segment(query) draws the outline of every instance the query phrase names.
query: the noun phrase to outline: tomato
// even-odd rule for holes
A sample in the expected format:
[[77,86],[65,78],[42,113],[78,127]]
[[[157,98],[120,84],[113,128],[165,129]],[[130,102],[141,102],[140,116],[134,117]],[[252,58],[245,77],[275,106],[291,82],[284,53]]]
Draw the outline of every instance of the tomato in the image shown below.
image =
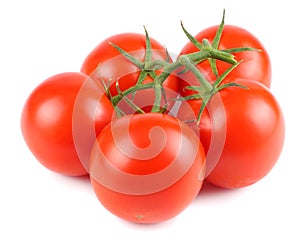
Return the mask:
[[[238,78],[243,78],[252,80],[256,80],[270,88],[271,82],[271,64],[269,56],[263,44],[250,32],[240,27],[229,25],[225,25],[224,28],[219,45],[220,50],[244,47],[249,47],[262,50],[260,52],[256,51],[245,51],[233,53],[237,61],[243,61],[225,78],[224,83]],[[191,72],[187,72],[181,75],[183,82],[180,83],[180,90],[182,95],[185,96],[191,94],[191,91],[185,90],[183,88],[188,85],[199,85],[199,83]],[[205,37],[211,44],[219,26],[212,26],[198,33],[195,37],[200,43]],[[206,76],[204,77],[211,82],[215,81],[216,77],[213,73],[208,61],[207,60],[197,65],[198,69]],[[190,41],[181,49],[180,55],[191,53],[199,51]],[[223,74],[225,70],[229,68],[232,65],[225,62],[217,60],[216,62],[219,75]]]
[[91,153],[90,166],[90,175],[93,188],[100,202],[115,215],[128,221],[142,223],[155,223],[167,220],[179,214],[195,197],[201,188],[205,171],[205,156],[202,145],[195,133],[186,125],[175,118],[165,114],[155,113],[128,115],[114,121],[103,129],[99,135]]
[[[139,61],[144,63],[146,50],[146,35],[135,33],[123,33],[112,36],[103,41],[91,51],[84,61],[81,68],[81,72],[85,73],[102,82],[104,82],[109,89],[111,96],[115,96],[119,93],[116,86],[117,81],[121,91],[124,91],[134,86],[137,82],[141,73],[141,69],[137,67],[125,57],[114,47],[110,43],[117,45]],[[134,98],[130,97],[137,106],[146,110],[144,111],[150,111],[154,103],[155,95],[153,89],[149,89],[145,90],[140,90],[134,94]],[[178,95],[178,77],[171,75],[162,83],[165,90],[167,101],[162,101],[161,106],[168,104],[168,108],[171,108],[174,103],[173,99]],[[167,60],[167,55],[165,47],[155,40],[150,37],[152,57],[153,60]],[[147,75],[143,80],[143,84],[153,82],[153,77]],[[123,104],[118,105],[128,113],[133,113],[134,111]],[[159,75],[162,71],[158,71],[155,75]]]
[[[283,114],[279,104],[266,86],[256,81],[252,81],[244,79],[236,79],[235,82],[247,87],[248,89],[237,87],[229,87],[222,90],[214,96],[213,96],[201,118],[200,129],[197,129],[207,155],[207,175],[206,180],[214,185],[226,188],[238,188],[250,185],[258,181],[268,174],[275,164],[279,157],[283,147],[285,131]],[[197,115],[201,105],[201,100],[190,100],[188,103],[193,113],[188,112],[186,105],[179,108],[178,117],[183,120],[187,120],[193,118]],[[212,144],[212,134],[216,135]],[[209,153],[218,156],[209,157]]]
[[[86,159],[89,155],[97,133],[99,133],[106,124],[110,122],[112,116],[113,108],[108,99],[99,88],[89,82],[84,86],[88,78],[85,74],[74,72],[69,72],[55,75],[49,78],[36,87],[27,100],[22,111],[21,122],[21,127],[24,138],[29,148],[40,163],[50,170],[66,175],[73,176],[77,176],[86,175],[88,170],[81,161],[79,156]],[[86,133],[86,126],[92,124],[94,127],[94,135]],[[77,143],[74,142],[73,135],[77,137]],[[81,156],[76,152],[80,149]],[[77,96],[80,91],[82,95],[79,97]],[[76,115],[73,111],[76,106]],[[81,101],[76,103],[77,99]],[[86,88],[81,91],[82,87]],[[93,107],[90,103],[94,103]],[[78,138],[82,139],[80,142]]]

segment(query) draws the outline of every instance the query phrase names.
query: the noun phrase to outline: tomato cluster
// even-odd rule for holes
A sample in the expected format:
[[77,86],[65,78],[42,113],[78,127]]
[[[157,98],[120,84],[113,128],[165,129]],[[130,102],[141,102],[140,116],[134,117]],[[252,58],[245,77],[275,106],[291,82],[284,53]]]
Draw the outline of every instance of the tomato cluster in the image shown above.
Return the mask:
[[94,48],[84,61],[80,71],[57,74],[44,81],[32,91],[24,106],[21,118],[21,128],[26,143],[39,162],[52,171],[69,176],[89,175],[94,190],[99,200],[109,211],[126,220],[141,223],[154,223],[164,221],[174,217],[184,210],[199,193],[204,181],[225,188],[239,188],[248,186],[258,181],[268,174],[279,158],[283,146],[285,130],[283,114],[277,101],[270,91],[271,81],[271,65],[267,51],[256,37],[246,30],[236,26],[224,25],[224,17],[221,24],[206,29],[193,36],[181,25],[189,41],[182,49],[176,60],[172,60],[165,47],[150,37],[145,29],[145,34],[125,33],[109,37]]

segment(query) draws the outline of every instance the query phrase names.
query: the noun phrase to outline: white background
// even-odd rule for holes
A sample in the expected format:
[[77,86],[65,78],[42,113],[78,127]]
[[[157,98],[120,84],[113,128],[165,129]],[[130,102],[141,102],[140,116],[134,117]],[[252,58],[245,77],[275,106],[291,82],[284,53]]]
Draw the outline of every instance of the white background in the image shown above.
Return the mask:
[[[48,1],[12,0],[0,2],[0,68],[1,72],[0,107],[1,120],[0,133],[1,149],[0,178],[0,243],[114,243],[118,241],[124,243],[171,243],[175,241],[194,243],[289,243],[300,243],[299,230],[300,223],[299,172],[300,167],[299,146],[299,91],[300,87],[299,70],[300,61],[299,8],[297,1],[193,1],[189,0],[175,1],[135,1],[131,0],[121,1],[70,1],[54,0]],[[284,112],[286,123],[286,137],[284,149],[279,161],[269,175],[255,185],[239,190],[222,190],[212,187],[205,187],[195,201],[181,214],[170,221],[155,225],[140,225],[128,223],[114,216],[104,209],[95,196],[87,178],[81,179],[65,177],[50,172],[38,163],[27,148],[23,140],[20,129],[20,118],[22,107],[27,97],[34,87],[50,76],[67,71],[78,71],[85,56],[103,39],[112,35],[124,32],[143,32],[143,24],[147,27],[149,34],[162,43],[173,53],[178,53],[187,40],[180,28],[180,19],[192,35],[211,25],[220,24],[223,7],[227,11],[225,22],[246,28],[260,39],[270,54],[273,67],[272,91],[280,103]]]

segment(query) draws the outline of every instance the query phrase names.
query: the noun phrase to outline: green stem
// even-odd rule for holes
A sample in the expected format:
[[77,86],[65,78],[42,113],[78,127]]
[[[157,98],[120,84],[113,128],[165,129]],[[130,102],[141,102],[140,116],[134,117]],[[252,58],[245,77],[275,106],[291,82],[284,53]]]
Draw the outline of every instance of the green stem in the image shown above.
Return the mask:
[[[122,96],[122,98],[126,101],[128,105],[134,109],[136,111],[140,113],[146,113],[143,110],[136,105],[135,105],[133,101],[131,100],[126,96],[124,94],[121,90],[119,86],[119,82],[117,80],[116,84],[116,88],[118,92],[118,94]],[[115,107],[117,107],[116,105]]]
[[149,70],[162,69],[164,70],[162,74],[157,77],[160,81],[161,84],[169,75],[171,73],[183,65],[179,59],[183,57],[185,58],[183,59],[189,59],[191,62],[196,63],[207,59],[210,58],[221,60],[231,64],[236,64],[237,62],[232,54],[219,50],[215,49],[210,46],[205,45],[204,50],[195,52],[193,53],[182,55],[178,58],[178,60],[173,63],[169,63],[165,61],[161,60],[152,60],[148,62],[145,63],[144,68],[144,69]]
[[162,89],[161,91],[162,87],[161,84],[158,83],[154,85],[155,99],[151,112],[159,112],[161,110],[161,106],[159,105],[161,105],[162,95]]
[[203,75],[197,68],[189,58],[185,55],[181,56],[180,56],[178,60],[181,64],[188,68],[196,77],[199,81],[201,85],[203,93],[203,94],[207,94],[211,92],[214,89],[212,85],[205,79]]
[[[200,96],[203,101],[203,103],[198,116],[198,123],[205,107],[213,94],[218,91],[220,84],[224,78],[230,71],[236,67],[238,63],[233,54],[229,52],[250,51],[255,50],[251,48],[238,48],[227,50],[219,50],[218,48],[224,25],[224,20],[225,12],[224,10],[222,21],[211,45],[207,39],[203,39],[201,43],[190,34],[187,31],[181,22],[182,28],[188,38],[199,50],[199,51],[193,53],[181,55],[175,62],[171,63],[167,60],[152,60],[152,51],[150,39],[147,31],[145,27],[146,43],[146,48],[145,57],[143,62],[135,58],[121,48],[111,42],[110,44],[114,47],[123,55],[137,67],[141,70],[140,76],[136,85],[124,91],[118,90],[118,95],[111,97],[112,104],[116,107],[123,97],[131,106],[137,108],[133,101],[132,104],[127,96],[140,90],[153,89],[155,93],[155,100],[152,108],[152,112],[161,112],[161,107],[162,99],[165,98],[165,92],[163,86],[163,82],[176,70],[182,67],[186,70],[190,70],[196,77],[199,81],[200,85],[197,89],[198,96]],[[213,72],[218,78],[213,85],[209,83],[195,65],[208,59],[212,68]],[[218,71],[216,65],[216,60],[220,60],[234,65],[233,67],[219,77]],[[154,80],[151,83],[143,84],[143,82],[148,75]],[[158,76],[156,71],[161,71]],[[190,87],[191,89],[195,89],[194,87]]]
[[121,100],[124,96],[128,96],[128,95],[133,93],[139,90],[143,90],[151,88],[153,88],[153,83],[148,83],[146,84],[142,84],[128,88],[128,89],[122,92],[122,94],[119,94],[111,98],[111,101],[114,106],[116,106]]
[[203,39],[203,43],[204,49],[202,49],[210,53],[210,58],[221,60],[228,63],[232,64],[236,64],[237,62],[234,55],[228,52],[223,51],[225,50],[220,50],[212,46],[207,39]]
[[229,63],[236,64],[237,62],[232,54],[223,51],[217,50],[213,48],[205,43],[204,46],[204,50],[199,51],[194,53],[182,55],[173,63],[169,63],[165,61],[161,60],[152,60],[144,63],[144,69],[149,71],[157,69],[163,69],[163,72],[155,78],[153,82],[145,84],[140,83],[133,87],[131,87],[119,94],[115,96],[111,99],[114,106],[121,100],[123,96],[126,96],[139,90],[150,89],[150,88],[154,89],[156,97],[152,112],[156,112],[160,110],[160,105],[162,96],[161,91],[163,82],[168,78],[170,74],[180,67],[184,66],[193,72],[201,84],[204,93],[208,93],[214,89],[209,82],[205,79],[200,71],[196,67],[193,63],[210,58],[214,58],[222,60]]
[[162,85],[165,80],[169,77],[171,73],[179,67],[182,66],[178,63],[169,63],[162,61],[161,65],[162,64],[164,64],[164,69],[162,73],[154,79],[153,84],[155,94],[155,98],[154,105],[152,108],[151,112],[159,112],[161,109],[162,91],[163,87]]
[[163,73],[171,73],[175,70],[179,68],[182,65],[177,61],[176,61],[172,63],[167,62],[162,60],[153,60],[146,63],[145,64],[144,68],[147,70],[152,70],[163,69]]

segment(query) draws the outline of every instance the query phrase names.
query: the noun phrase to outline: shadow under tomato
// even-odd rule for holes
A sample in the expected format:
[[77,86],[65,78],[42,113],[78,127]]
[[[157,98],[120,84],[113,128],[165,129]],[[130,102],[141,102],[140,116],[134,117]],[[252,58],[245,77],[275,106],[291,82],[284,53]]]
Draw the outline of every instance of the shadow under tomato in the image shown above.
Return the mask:
[[240,192],[244,190],[243,188],[239,189],[230,189],[218,187],[209,183],[205,181],[199,193],[196,198],[196,202],[197,200],[201,201],[216,198],[230,197],[237,196],[235,195],[242,193]]
[[91,191],[92,189],[90,182],[90,178],[89,175],[77,176],[68,176],[60,174],[53,172],[49,172],[54,181],[58,182],[63,186],[69,187],[72,189],[74,189],[80,191],[87,191],[85,190]]
[[[141,223],[131,222],[124,220],[120,218],[119,219],[120,222],[122,222],[128,226],[130,226],[141,231],[145,230],[146,232],[149,228],[150,230],[161,229],[162,227],[166,227],[170,225],[176,221],[176,215],[175,217],[168,220],[162,222],[152,223]],[[117,216],[114,217],[118,218]]]

